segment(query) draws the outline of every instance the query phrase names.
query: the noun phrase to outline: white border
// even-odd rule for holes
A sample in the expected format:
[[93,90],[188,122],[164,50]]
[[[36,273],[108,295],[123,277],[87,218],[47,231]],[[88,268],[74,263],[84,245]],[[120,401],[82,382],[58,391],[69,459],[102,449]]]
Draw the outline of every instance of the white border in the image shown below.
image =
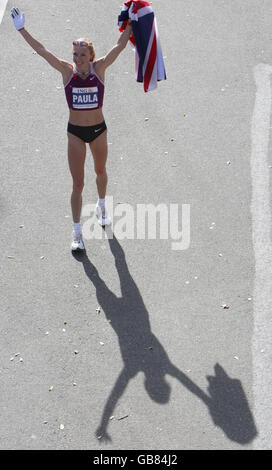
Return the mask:
[[1,24],[5,11],[8,1],[9,0],[0,0],[0,24]]
[[256,95],[251,128],[251,168],[252,190],[251,206],[252,222],[252,235],[255,258],[254,302],[254,329],[252,341],[253,379],[254,407],[254,416],[256,423],[258,434],[252,445],[255,450],[267,450],[272,448],[272,434],[271,430],[272,416],[271,396],[272,384],[272,291],[272,256],[271,233],[270,186],[270,171],[268,163],[271,117],[271,103],[272,99],[271,84],[272,66],[262,63],[253,68],[256,87]]

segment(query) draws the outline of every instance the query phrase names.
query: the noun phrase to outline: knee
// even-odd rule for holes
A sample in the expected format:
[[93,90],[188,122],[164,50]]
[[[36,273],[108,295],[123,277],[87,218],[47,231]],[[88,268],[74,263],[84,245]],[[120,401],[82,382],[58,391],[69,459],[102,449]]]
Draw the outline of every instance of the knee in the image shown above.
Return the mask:
[[73,191],[80,194],[82,193],[84,186],[84,181],[80,179],[78,180],[73,180]]
[[100,168],[102,167],[95,167],[95,171],[97,176],[106,176],[107,172],[106,174],[106,167]]

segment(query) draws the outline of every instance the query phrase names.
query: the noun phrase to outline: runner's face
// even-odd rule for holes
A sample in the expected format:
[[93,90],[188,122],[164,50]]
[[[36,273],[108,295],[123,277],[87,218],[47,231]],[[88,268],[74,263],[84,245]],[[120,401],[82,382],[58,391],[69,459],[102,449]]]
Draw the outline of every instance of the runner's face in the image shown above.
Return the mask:
[[88,69],[91,58],[91,54],[88,47],[84,46],[73,46],[73,58],[74,62],[79,70],[85,71]]

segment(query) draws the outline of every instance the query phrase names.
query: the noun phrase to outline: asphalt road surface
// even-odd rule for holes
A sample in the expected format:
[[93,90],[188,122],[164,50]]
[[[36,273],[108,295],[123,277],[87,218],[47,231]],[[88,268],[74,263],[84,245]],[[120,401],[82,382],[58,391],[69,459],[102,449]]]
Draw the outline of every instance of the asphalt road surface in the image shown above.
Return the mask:
[[[60,57],[71,61],[72,40],[80,36],[89,36],[95,44],[97,57],[106,53],[118,39],[117,19],[122,2],[117,0],[65,1],[22,0],[17,6],[8,1],[0,27],[1,49],[1,315],[0,376],[1,404],[0,449],[271,449],[271,270],[271,199],[269,190],[272,161],[270,152],[271,76],[271,3],[267,0],[176,0],[151,2],[157,19],[168,80],[159,83],[157,90],[146,94],[135,78],[134,52],[129,45],[107,72],[104,113],[108,128],[108,195],[113,203],[113,237],[96,227],[94,238],[85,236],[86,256],[71,256],[70,249],[72,222],[70,206],[71,180],[66,157],[68,112],[60,75],[30,49],[13,26],[9,11],[15,5],[26,13],[26,28],[50,50]],[[183,232],[183,249],[175,249],[173,231],[161,236],[158,217],[156,237],[138,236],[139,215],[137,207],[164,207],[163,228],[178,223]],[[90,218],[90,208],[97,198],[92,156],[88,152],[83,204],[86,234]],[[122,212],[130,215],[127,238],[120,236]],[[169,210],[178,206],[178,216]]]

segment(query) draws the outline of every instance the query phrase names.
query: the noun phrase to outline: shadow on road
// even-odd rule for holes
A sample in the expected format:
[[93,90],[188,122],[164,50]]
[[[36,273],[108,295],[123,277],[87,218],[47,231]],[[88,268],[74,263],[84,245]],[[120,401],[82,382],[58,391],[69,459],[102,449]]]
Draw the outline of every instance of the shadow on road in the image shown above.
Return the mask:
[[82,263],[86,274],[96,288],[97,299],[106,316],[117,335],[124,365],[108,398],[102,414],[101,421],[96,433],[97,438],[106,441],[111,439],[107,431],[109,420],[113,413],[118,401],[124,392],[130,380],[140,372],[145,373],[144,386],[151,399],[160,404],[166,404],[170,398],[171,388],[166,379],[167,374],[175,378],[207,406],[214,424],[222,429],[229,439],[240,444],[247,444],[256,437],[257,432],[247,399],[240,381],[236,379],[231,379],[220,365],[216,364],[214,368],[215,376],[208,376],[208,394],[202,390],[187,376],[172,363],[163,347],[152,332],[147,311],[138,288],[130,274],[125,258],[124,252],[117,239],[111,234],[113,238],[109,238],[109,245],[114,258],[120,281],[122,297],[117,297],[106,285],[100,277],[96,268],[91,262],[86,253],[73,256]]

